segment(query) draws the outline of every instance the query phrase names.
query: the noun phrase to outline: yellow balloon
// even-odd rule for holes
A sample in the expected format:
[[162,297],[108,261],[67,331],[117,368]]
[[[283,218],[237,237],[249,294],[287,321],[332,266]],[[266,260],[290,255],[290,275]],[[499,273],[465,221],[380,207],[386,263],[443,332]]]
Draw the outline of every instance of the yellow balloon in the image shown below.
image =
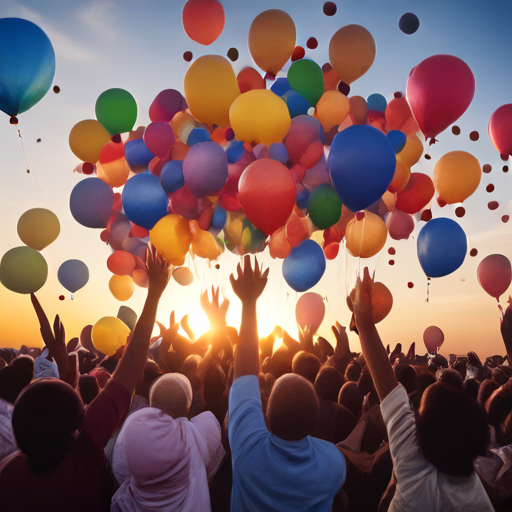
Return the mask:
[[462,202],[476,191],[480,182],[482,171],[479,162],[476,157],[464,151],[452,151],[442,156],[438,161],[434,169],[433,180],[434,185],[439,195],[439,199],[443,201],[447,204],[451,204]]
[[131,298],[133,294],[134,290],[134,284],[133,280],[130,276],[122,275],[124,276],[117,275],[113,275],[109,282],[109,288],[112,294],[117,300],[121,301],[125,301]]
[[414,134],[407,136],[406,144],[403,149],[398,153],[397,158],[405,164],[409,168],[416,164],[419,160],[423,152],[423,145],[419,138]]
[[171,264],[178,265],[182,264],[185,256],[189,249],[191,238],[189,223],[187,220],[175,214],[169,214],[158,221],[150,232],[150,241],[156,248]]
[[42,250],[56,240],[60,232],[60,224],[56,215],[48,209],[40,208],[35,208],[25,212],[18,220],[17,228],[18,234],[23,243],[32,248],[38,251]]
[[125,345],[129,334],[130,334],[130,330],[124,322],[115,317],[104,317],[99,320],[96,323],[93,327],[91,334],[93,344],[98,351],[108,356],[113,355],[121,346]]
[[191,245],[191,251],[197,256],[210,260],[214,260],[218,258],[223,251],[219,246],[215,240],[212,234],[207,231],[199,230],[193,235]]
[[249,50],[252,57],[255,62],[261,69],[274,75],[278,73],[290,58],[295,47],[296,37],[296,29],[293,20],[286,12],[276,9],[270,9],[259,14],[253,21],[249,29],[248,42]]
[[262,143],[268,147],[273,143],[280,143],[288,133],[291,123],[290,114],[285,102],[270,90],[251,90],[239,96],[233,103],[229,112],[230,124],[238,141]]
[[340,29],[332,36],[329,46],[329,59],[331,64],[342,81],[349,85],[366,73],[373,63],[376,55],[376,47],[375,42],[370,32],[362,26],[353,24],[345,26]]
[[47,279],[48,271],[48,266],[45,259],[39,252],[32,248],[24,246],[11,249],[4,254],[0,263],[0,282],[8,289],[17,293],[24,294],[34,293],[44,285]]
[[89,162],[95,164],[99,159],[100,152],[104,145],[111,141],[111,137],[102,125],[96,120],[85,120],[77,123],[71,130],[69,136],[69,144],[72,151],[79,159],[85,162]]
[[316,106],[316,110],[315,115],[322,125],[325,131],[330,131],[334,126],[342,124],[342,123],[350,112],[350,103],[347,97],[337,90],[329,90],[322,95]]
[[182,286],[187,286],[193,283],[194,277],[192,272],[186,267],[179,267],[174,270],[172,275],[175,281]]
[[211,125],[215,124],[224,127],[229,123],[229,110],[233,102],[240,94],[237,79],[231,65],[228,60],[221,56],[213,55],[207,55],[198,58],[189,68],[184,79],[184,87],[185,95],[190,111],[196,120]]
[[98,162],[96,165],[96,171],[97,177],[108,183],[112,187],[120,187],[124,185],[128,179],[130,173],[130,169],[125,158],[121,158],[116,160],[102,164]]
[[385,245],[388,231],[385,222],[377,215],[365,210],[365,217],[360,221],[355,217],[348,223],[345,234],[346,242],[346,247],[350,254],[356,257],[367,258],[371,257],[378,253]]

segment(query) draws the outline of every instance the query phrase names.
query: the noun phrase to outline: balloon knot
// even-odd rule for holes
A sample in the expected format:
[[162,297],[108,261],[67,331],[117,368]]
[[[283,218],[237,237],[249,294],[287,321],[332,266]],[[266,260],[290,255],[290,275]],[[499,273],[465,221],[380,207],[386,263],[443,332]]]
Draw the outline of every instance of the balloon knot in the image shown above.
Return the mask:
[[15,116],[11,116],[10,120],[10,124],[13,125],[17,125],[18,123],[18,118]]
[[111,137],[111,141],[116,144],[121,143],[121,136],[120,134],[116,134]]
[[430,139],[429,146],[431,146],[437,142],[439,141],[433,137]]
[[276,80],[276,76],[274,74],[267,72],[265,76],[265,79],[268,80],[274,81]]

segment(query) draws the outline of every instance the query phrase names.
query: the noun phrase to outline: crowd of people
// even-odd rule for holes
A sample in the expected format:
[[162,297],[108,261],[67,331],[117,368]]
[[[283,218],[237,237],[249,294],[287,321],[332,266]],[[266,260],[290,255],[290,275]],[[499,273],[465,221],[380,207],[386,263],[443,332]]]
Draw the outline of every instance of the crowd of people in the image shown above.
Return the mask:
[[[91,339],[91,326],[85,327],[80,336],[66,343],[65,329],[57,315],[52,327],[36,296],[31,296],[45,348],[0,349],[0,510],[5,512],[54,511],[111,511],[115,512],[176,511],[312,511],[503,511],[512,509],[512,349],[512,309],[505,311],[501,329],[508,355],[488,357],[483,364],[475,353],[449,360],[440,355],[416,356],[414,343],[405,355],[399,343],[393,351],[383,345],[373,320],[371,297],[374,283],[366,268],[348,299],[352,304],[353,326],[360,338],[362,353],[351,352],[345,327],[334,325],[334,344],[304,328],[297,341],[278,327],[268,337],[258,338],[256,304],[267,283],[268,273],[247,255],[229,280],[242,305],[240,330],[226,325],[227,301],[220,302],[218,289],[201,295],[201,306],[210,319],[210,330],[197,339],[184,318],[181,324],[188,337],[178,333],[180,325],[171,313],[169,328],[160,324],[160,336],[152,338],[159,300],[168,283],[172,268],[153,248],[147,253],[148,293],[141,315],[126,345],[108,357],[96,350]],[[283,338],[283,344],[274,350],[276,338]]]

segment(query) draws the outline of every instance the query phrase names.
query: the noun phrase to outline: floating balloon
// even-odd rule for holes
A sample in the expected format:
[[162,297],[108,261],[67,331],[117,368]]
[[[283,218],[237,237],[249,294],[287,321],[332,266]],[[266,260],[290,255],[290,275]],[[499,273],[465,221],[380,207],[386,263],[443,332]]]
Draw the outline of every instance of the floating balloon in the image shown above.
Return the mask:
[[300,46],[296,46],[293,51],[292,53],[291,60],[293,62],[297,61],[305,57],[305,52],[304,48]]
[[337,7],[335,3],[330,1],[329,2],[325,2],[323,6],[323,13],[327,16],[331,16],[335,15],[337,11]]
[[17,229],[18,234],[23,243],[36,250],[40,251],[56,240],[60,232],[60,224],[56,215],[48,209],[40,208],[34,208],[25,212],[18,220]]
[[117,300],[121,301],[125,301],[131,298],[133,294],[134,290],[134,283],[131,277],[127,276],[113,275],[109,282],[109,288],[112,294]]
[[110,271],[114,274],[119,275],[124,275],[131,276],[136,266],[136,262],[134,257],[130,252],[116,250],[108,257],[107,262],[107,266]]
[[414,220],[412,216],[396,208],[386,216],[386,224],[390,237],[395,240],[408,239],[415,227]]
[[388,188],[388,191],[394,194],[403,191],[407,185],[410,179],[411,174],[410,170],[401,160],[397,158],[395,170],[392,182],[391,183]]
[[152,122],[162,122],[169,123],[177,113],[187,108],[187,104],[181,93],[173,89],[167,89],[160,92],[153,101],[149,109],[149,115]]
[[512,124],[512,104],[505,104],[496,109],[489,119],[488,128],[489,137],[494,146],[501,154],[508,155],[512,155],[512,137],[510,131],[510,127]]
[[350,103],[347,97],[337,90],[329,90],[324,93],[317,103],[315,114],[322,125],[325,131],[329,131],[335,126],[340,125],[346,118],[350,111]]
[[346,247],[350,254],[356,257],[365,258],[371,257],[381,251],[385,244],[387,239],[387,230],[386,225],[380,217],[366,210],[362,221],[355,218],[349,221],[345,233],[346,243]]
[[138,319],[137,313],[128,307],[123,305],[119,308],[118,312],[117,317],[120,320],[133,332],[134,329],[137,322],[137,317]]
[[[214,236],[209,232],[198,228],[197,223],[192,230],[192,238],[190,248],[191,252],[196,256],[210,260],[214,260],[219,257],[223,250],[216,241]],[[194,220],[191,224],[196,223]]]
[[[393,306],[393,297],[389,289],[381,282],[375,282],[373,286],[372,298],[371,299],[372,303],[373,317],[374,323],[378,323],[388,316]],[[352,302],[347,300],[347,304],[351,312],[353,312]]]
[[299,94],[306,99],[311,106],[315,107],[317,103],[324,93],[324,80],[322,70],[318,64],[312,60],[306,59],[302,59],[293,63],[288,71],[287,76],[290,86]]
[[126,161],[133,173],[139,173],[147,171],[149,163],[156,157],[147,147],[142,138],[140,139],[135,139],[127,141],[124,147]]
[[368,109],[373,111],[380,112],[385,112],[387,105],[387,101],[383,95],[375,93],[370,95],[367,99],[367,103]]
[[47,279],[48,271],[48,266],[44,257],[37,250],[24,246],[11,249],[4,254],[0,262],[0,282],[8,289],[17,293],[24,294],[34,293],[44,285]]
[[93,326],[91,334],[92,341],[97,351],[109,356],[113,355],[121,346],[125,345],[129,334],[130,334],[130,330],[126,324],[118,318],[114,317],[103,317]]
[[173,271],[172,275],[175,281],[182,286],[187,286],[193,283],[194,277],[192,272],[186,267],[179,267]]
[[74,293],[85,286],[89,280],[89,270],[86,264],[80,260],[72,259],[62,263],[58,270],[58,279],[62,286],[72,293]]
[[296,304],[295,313],[297,323],[303,330],[306,326],[310,326],[310,332],[313,334],[317,332],[325,316],[325,304],[322,296],[316,293],[308,292],[300,297]]
[[453,220],[446,218],[437,218],[430,221],[424,225],[419,234],[417,242],[418,257],[423,270],[426,275],[431,278],[442,277],[450,274],[459,268],[464,261],[467,250],[467,242],[466,235],[460,226]]
[[242,94],[251,90],[262,89],[266,89],[266,84],[264,79],[257,70],[251,67],[247,67],[242,69],[238,75],[237,80],[239,89]]
[[394,149],[396,154],[400,153],[404,148],[406,144],[407,140],[406,134],[398,130],[392,130],[386,134],[391,143]]
[[194,41],[206,46],[211,44],[221,35],[225,22],[225,14],[222,4],[216,0],[188,0],[183,8],[182,17],[183,27],[187,35]]
[[150,241],[163,256],[171,263],[177,265],[179,261],[183,260],[185,255],[189,249],[191,238],[189,223],[187,220],[175,214],[169,214],[161,219],[150,232]]
[[424,344],[430,354],[436,354],[438,350],[442,345],[444,341],[444,335],[443,331],[439,328],[435,326],[431,326],[426,328],[423,335]]
[[512,281],[512,268],[509,259],[505,256],[498,254],[494,254],[488,256],[481,261],[477,269],[477,274],[478,282],[487,293],[499,302],[500,296],[506,292]]
[[124,145],[121,143],[107,142],[100,152],[99,163],[96,168],[98,177],[106,182],[112,187],[122,187],[126,182],[130,173],[130,168],[125,158]]
[[406,213],[413,214],[418,212],[424,208],[431,200],[435,192],[434,186],[429,176],[421,173],[411,173],[410,177],[404,189],[398,193],[396,204],[397,208]]
[[137,105],[135,100],[131,94],[125,90],[117,88],[113,88],[103,92],[97,99],[95,107],[96,116],[98,120],[110,135],[114,135],[129,132],[134,127],[137,117]]
[[406,144],[400,153],[397,158],[410,168],[418,162],[423,152],[423,145],[419,139],[415,134],[411,134],[407,138]]
[[167,122],[154,122],[147,126],[144,132],[144,142],[149,150],[155,155],[161,158],[165,157],[168,154],[175,142],[175,136],[172,128]]
[[399,22],[399,27],[402,32],[408,35],[414,34],[418,29],[420,25],[420,21],[416,15],[412,13],[405,13],[400,17]]
[[314,189],[312,193],[309,196],[307,204],[309,216],[314,225],[320,229],[325,229],[335,224],[340,220],[342,207],[342,203],[334,189],[330,185],[324,184]]
[[55,54],[51,42],[45,33],[35,24],[27,20],[16,18],[2,18],[0,23],[0,109],[11,117],[29,110],[43,98],[51,87],[55,72]]
[[165,164],[162,170],[160,178],[162,186],[166,192],[170,193],[175,191],[184,186],[185,182],[183,174],[183,162],[181,161],[172,160]]
[[102,180],[98,178],[88,178],[76,184],[70,195],[70,206],[71,214],[78,223],[86,227],[93,228],[103,228],[107,227],[111,212],[114,200],[114,194],[111,187]]
[[302,158],[312,143],[320,140],[322,127],[319,121],[313,117],[307,115],[304,115],[293,118],[291,124],[290,129],[284,141],[285,146],[288,152],[290,161],[294,164],[300,164]]
[[312,240],[305,240],[298,246],[293,248],[288,257],[284,260],[282,269],[284,278],[288,285],[296,291],[301,292],[306,291],[318,283],[324,274],[326,267],[326,263],[325,256],[320,246]]
[[109,143],[111,139],[109,134],[97,120],[85,120],[79,122],[71,129],[69,137],[69,144],[72,151],[80,160],[94,164],[99,160],[101,150],[105,144]]

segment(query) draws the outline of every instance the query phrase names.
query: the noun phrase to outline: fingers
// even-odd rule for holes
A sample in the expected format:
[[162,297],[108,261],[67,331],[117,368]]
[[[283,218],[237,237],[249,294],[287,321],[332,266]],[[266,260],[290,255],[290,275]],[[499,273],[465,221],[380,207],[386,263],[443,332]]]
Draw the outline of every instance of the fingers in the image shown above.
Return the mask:
[[[160,333],[158,334],[161,336],[163,336],[165,333],[167,329],[166,328],[163,324],[157,321],[155,323],[158,325]],[[171,326],[173,325],[171,322]]]
[[171,313],[170,318],[170,326],[174,325],[176,323],[175,320],[175,314],[174,309]]
[[267,268],[264,272],[262,276],[261,275],[262,279],[267,279],[269,274],[269,268]]

